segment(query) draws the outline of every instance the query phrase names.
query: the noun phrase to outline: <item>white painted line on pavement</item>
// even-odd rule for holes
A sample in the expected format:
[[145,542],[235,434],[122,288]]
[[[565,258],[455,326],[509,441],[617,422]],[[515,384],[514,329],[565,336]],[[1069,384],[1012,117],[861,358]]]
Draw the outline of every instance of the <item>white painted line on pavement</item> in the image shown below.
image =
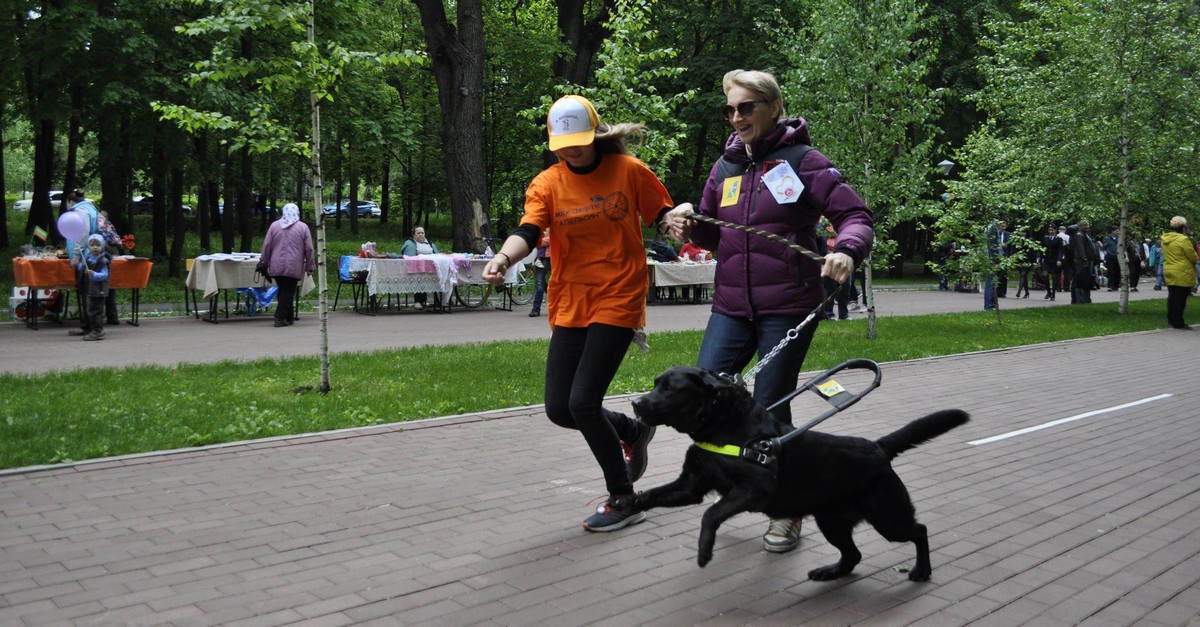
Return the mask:
[[968,444],[976,446],[990,443],[1049,428],[1063,424],[1088,418],[1097,415],[1117,411],[1131,407],[1164,399],[1172,396],[1172,394],[1161,394],[1155,396],[1112,407],[1097,410],[1027,428],[1014,431],[978,440],[968,442]]

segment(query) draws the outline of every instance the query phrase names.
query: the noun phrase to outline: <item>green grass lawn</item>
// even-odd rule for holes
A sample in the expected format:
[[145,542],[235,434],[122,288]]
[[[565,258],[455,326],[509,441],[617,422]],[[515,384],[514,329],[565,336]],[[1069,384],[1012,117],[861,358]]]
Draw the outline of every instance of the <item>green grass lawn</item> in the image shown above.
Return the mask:
[[[318,394],[319,365],[316,357],[185,366],[87,370],[32,376],[0,375],[0,469],[394,422],[541,403],[543,379],[547,341],[537,340],[398,350],[331,356],[332,392]],[[1165,299],[1130,301],[1128,315],[1119,315],[1113,303],[1005,311],[1000,325],[993,314],[984,312],[879,318],[877,340],[866,340],[865,319],[820,326],[804,368],[814,372],[858,356],[885,362],[1164,328]],[[611,395],[649,390],[656,375],[672,365],[694,363],[702,332],[653,333],[649,355],[632,348],[609,391]],[[420,361],[420,369],[405,366]]]

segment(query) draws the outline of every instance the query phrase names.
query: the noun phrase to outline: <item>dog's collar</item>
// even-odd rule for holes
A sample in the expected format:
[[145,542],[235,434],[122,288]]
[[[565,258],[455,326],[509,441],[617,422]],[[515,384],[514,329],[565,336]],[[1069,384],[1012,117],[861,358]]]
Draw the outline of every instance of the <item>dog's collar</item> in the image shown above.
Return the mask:
[[695,442],[695,446],[703,450],[719,454],[737,457],[741,457],[743,449],[739,446],[731,445],[718,446],[707,442]]
[[779,445],[777,437],[755,443],[748,447],[742,447],[734,445],[717,445],[706,442],[695,441],[694,446],[706,451],[718,454],[735,457],[754,462],[767,467],[774,468],[778,458]]

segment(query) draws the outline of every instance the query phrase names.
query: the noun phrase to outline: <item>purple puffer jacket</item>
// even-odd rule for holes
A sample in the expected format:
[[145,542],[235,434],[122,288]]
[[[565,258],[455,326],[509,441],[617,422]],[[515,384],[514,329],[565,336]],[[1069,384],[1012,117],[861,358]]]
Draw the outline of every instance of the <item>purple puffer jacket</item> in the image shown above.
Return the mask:
[[[815,227],[823,214],[838,232],[834,251],[848,253],[859,265],[870,253],[874,237],[872,213],[824,154],[812,149],[802,157],[798,173],[804,189],[798,203],[779,204],[761,181],[763,174],[780,163],[772,153],[791,144],[810,144],[807,122],[801,118],[781,119],[773,130],[752,145],[753,154],[765,156],[753,163],[736,132],[727,140],[724,159],[747,168],[741,179],[741,191],[735,204],[722,207],[723,181],[716,180],[717,163],[710,172],[697,213],[729,222],[746,225],[786,237],[806,249],[817,251]],[[821,304],[824,294],[820,265],[779,243],[765,237],[703,223],[695,223],[691,239],[701,247],[714,251],[718,260],[713,311],[731,316],[751,319],[774,315],[806,315]]]
[[265,237],[260,259],[267,261],[270,275],[302,279],[306,273],[315,272],[315,259],[310,229],[302,220],[286,226],[282,218],[272,223]]

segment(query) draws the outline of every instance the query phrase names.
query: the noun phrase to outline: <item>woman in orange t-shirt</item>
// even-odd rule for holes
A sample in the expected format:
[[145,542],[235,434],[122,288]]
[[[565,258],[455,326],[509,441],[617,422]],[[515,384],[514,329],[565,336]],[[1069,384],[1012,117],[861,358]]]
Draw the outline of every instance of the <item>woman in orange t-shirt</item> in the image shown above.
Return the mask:
[[581,96],[566,96],[553,103],[548,116],[549,146],[560,161],[537,175],[527,189],[524,218],[484,270],[482,278],[498,285],[514,259],[522,259],[534,248],[543,230],[549,229],[552,268],[548,304],[551,335],[545,381],[545,401],[548,418],[557,425],[581,431],[603,472],[610,499],[583,523],[588,531],[614,531],[644,520],[646,514],[633,510],[633,484],[646,469],[646,449],[655,429],[623,414],[602,408],[603,398],[638,329],[644,326],[648,282],[641,226],[656,223],[674,204],[661,182],[643,162],[626,153],[625,137],[642,132],[642,124],[603,125],[591,103]]

